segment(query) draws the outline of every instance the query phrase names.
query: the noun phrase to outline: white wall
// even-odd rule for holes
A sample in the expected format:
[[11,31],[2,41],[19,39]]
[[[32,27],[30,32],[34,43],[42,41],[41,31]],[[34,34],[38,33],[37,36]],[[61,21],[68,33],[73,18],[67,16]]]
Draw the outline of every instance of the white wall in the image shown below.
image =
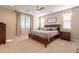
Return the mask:
[[38,29],[39,27],[39,17],[34,16],[33,19],[33,29]]
[[72,28],[71,33],[72,31],[72,37],[78,39],[79,39],[79,7],[75,7],[77,8],[73,8],[72,13],[73,11],[72,20]]
[[7,39],[12,38],[15,36],[16,32],[16,13],[13,11],[5,8],[1,8],[0,6],[0,21],[4,22],[6,25],[6,33],[7,37],[6,35]]

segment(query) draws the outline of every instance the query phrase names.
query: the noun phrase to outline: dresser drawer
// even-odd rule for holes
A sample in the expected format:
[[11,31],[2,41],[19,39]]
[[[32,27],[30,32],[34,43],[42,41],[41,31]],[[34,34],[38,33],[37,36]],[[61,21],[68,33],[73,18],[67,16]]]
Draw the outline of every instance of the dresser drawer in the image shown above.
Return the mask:
[[60,37],[61,39],[70,41],[70,32],[66,32],[62,31],[60,33]]

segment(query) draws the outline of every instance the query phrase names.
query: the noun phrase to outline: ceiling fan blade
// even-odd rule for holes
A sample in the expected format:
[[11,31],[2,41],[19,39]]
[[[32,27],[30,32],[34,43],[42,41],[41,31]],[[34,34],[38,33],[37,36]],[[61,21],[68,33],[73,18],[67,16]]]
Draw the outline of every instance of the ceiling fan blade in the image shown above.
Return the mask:
[[40,10],[42,10],[46,7],[41,7]]
[[31,9],[31,11],[40,11],[44,9],[46,7],[39,7],[37,4],[36,9]]

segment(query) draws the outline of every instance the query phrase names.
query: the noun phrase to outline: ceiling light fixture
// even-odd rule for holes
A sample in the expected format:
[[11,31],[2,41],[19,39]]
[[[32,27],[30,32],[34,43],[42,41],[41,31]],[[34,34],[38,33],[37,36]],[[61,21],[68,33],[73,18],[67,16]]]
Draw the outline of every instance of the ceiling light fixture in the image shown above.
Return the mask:
[[44,9],[46,7],[42,7],[36,6],[36,11],[37,13]]
[[40,11],[36,10],[37,13]]

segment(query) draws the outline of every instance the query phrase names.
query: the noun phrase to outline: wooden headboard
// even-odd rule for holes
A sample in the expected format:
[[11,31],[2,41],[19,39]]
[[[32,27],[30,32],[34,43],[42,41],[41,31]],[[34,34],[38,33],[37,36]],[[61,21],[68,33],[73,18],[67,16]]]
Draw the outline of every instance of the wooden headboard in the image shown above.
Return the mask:
[[53,25],[44,25],[44,27],[57,27],[57,29],[60,33],[60,24],[55,24]]

